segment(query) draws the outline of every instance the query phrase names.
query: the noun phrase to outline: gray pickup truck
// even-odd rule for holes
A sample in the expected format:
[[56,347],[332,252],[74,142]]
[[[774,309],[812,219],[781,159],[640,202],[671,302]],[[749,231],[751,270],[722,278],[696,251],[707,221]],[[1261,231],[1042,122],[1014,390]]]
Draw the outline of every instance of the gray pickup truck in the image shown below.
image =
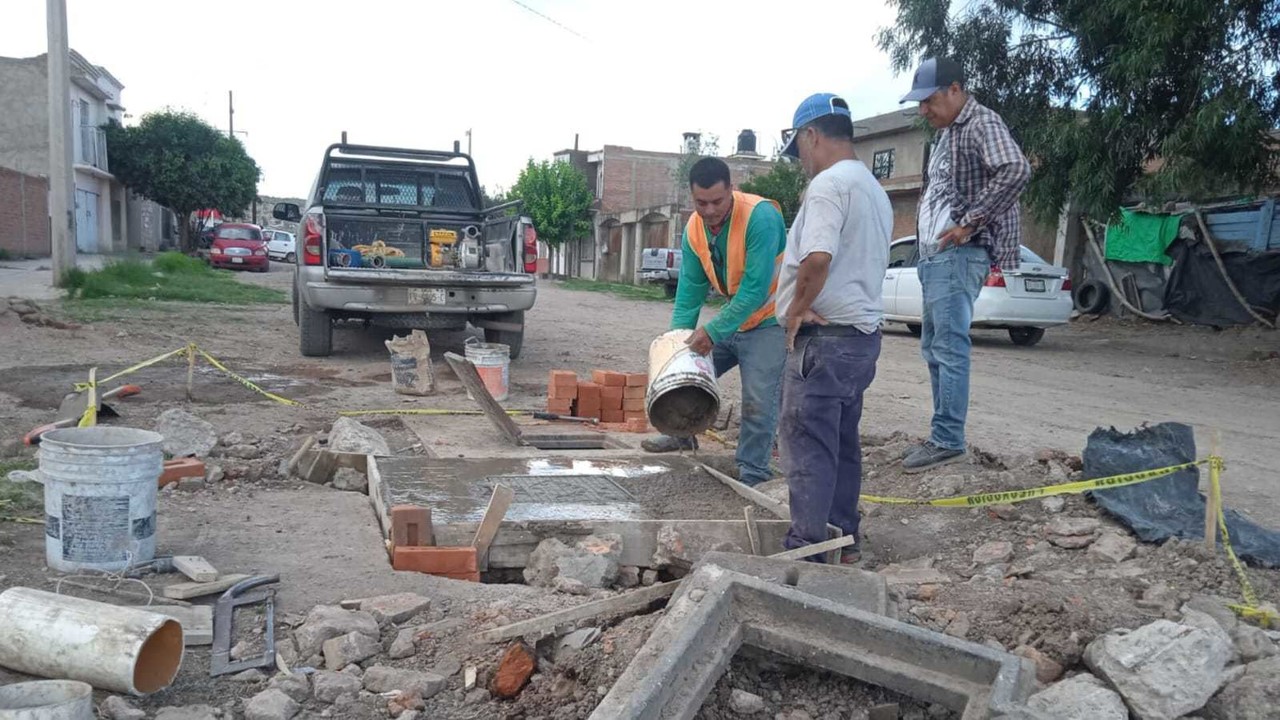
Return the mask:
[[332,351],[332,332],[335,321],[352,320],[399,329],[462,330],[468,322],[484,331],[486,341],[508,345],[513,359],[522,351],[525,312],[535,304],[536,233],[529,218],[519,213],[519,201],[483,209],[474,161],[463,153],[337,144],[329,147],[304,209],[293,203],[278,203],[273,209],[274,218],[300,223],[292,297],[294,316],[300,331],[300,352],[305,356],[328,356]]
[[665,297],[674,299],[677,290],[683,251],[679,248],[672,249],[666,248],[647,248],[642,251],[641,262],[641,267],[638,273],[639,280],[644,283],[663,285]]

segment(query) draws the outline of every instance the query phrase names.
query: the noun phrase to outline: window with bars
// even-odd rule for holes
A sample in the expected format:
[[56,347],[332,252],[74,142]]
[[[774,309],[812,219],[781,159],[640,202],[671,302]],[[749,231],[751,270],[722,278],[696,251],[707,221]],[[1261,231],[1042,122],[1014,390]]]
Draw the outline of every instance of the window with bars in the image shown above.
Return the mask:
[[892,177],[894,168],[894,149],[888,149],[874,152],[872,170],[873,174],[877,179],[884,180]]

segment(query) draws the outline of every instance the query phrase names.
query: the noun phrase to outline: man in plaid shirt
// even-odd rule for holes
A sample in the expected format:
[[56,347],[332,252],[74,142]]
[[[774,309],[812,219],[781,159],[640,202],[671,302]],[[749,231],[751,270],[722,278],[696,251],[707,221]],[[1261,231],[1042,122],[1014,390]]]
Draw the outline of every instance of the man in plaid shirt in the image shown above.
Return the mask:
[[912,90],[901,102],[918,101],[920,113],[939,133],[927,167],[926,185],[919,205],[917,235],[919,253],[918,272],[923,291],[922,354],[929,368],[934,409],[929,440],[908,453],[902,464],[906,472],[919,472],[963,459],[966,455],[964,431],[968,407],[971,342],[969,332],[975,302],[991,268],[1016,269],[1019,263],[1021,232],[1019,198],[1031,175],[1030,165],[1000,116],[977,102],[964,88],[965,77],[959,64],[943,57],[926,59],[915,73]]

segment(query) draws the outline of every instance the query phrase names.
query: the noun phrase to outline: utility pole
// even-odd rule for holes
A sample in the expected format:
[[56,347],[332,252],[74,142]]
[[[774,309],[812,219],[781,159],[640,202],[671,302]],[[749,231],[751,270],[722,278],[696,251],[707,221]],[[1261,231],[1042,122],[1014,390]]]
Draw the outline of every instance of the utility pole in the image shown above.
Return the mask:
[[467,154],[470,155],[472,154],[472,129],[469,128],[466,132],[468,142],[467,149]]
[[229,122],[228,137],[233,139],[234,133],[234,114],[233,95],[233,91],[229,90],[228,93],[228,114]]
[[70,99],[69,46],[65,0],[47,0],[47,27],[48,41],[47,64],[48,85],[49,177],[49,204],[53,285],[60,286],[66,272],[76,266],[76,234],[74,204],[74,178],[72,172],[72,131],[70,125]]

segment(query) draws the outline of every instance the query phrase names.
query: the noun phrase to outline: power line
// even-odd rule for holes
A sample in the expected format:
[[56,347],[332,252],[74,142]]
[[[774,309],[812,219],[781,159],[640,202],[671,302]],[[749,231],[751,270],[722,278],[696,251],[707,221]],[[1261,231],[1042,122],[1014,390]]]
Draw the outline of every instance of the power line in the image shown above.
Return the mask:
[[519,0],[510,0],[515,4],[531,13],[536,15],[585,41],[590,42],[589,38],[583,35],[563,24],[551,17],[527,5]]

